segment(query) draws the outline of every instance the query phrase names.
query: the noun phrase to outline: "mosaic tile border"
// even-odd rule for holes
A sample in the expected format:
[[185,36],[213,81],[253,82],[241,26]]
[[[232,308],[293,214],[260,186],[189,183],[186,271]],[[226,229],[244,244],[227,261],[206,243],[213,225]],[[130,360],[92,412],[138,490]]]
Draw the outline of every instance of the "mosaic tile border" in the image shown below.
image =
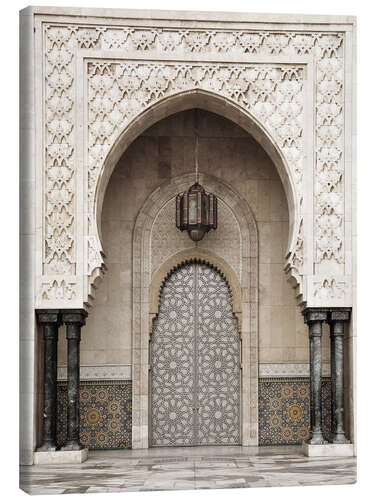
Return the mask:
[[[308,438],[310,425],[310,382],[308,377],[276,377],[272,378],[259,378],[259,446],[283,445],[296,445]],[[322,383],[322,408],[323,434],[328,440],[331,424],[331,409],[330,378],[324,377]]]
[[[80,438],[82,444],[92,450],[122,449],[131,448],[132,426],[132,380],[101,380],[85,381],[80,383],[80,419],[81,423]],[[59,381],[57,385],[57,445],[62,446],[66,442],[67,422],[67,381]]]

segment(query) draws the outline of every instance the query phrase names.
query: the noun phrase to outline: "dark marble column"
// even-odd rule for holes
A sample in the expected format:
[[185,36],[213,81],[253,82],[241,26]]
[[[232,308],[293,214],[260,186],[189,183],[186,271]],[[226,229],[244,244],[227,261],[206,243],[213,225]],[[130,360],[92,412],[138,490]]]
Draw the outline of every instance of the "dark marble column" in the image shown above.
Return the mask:
[[80,350],[81,328],[85,323],[85,319],[88,313],[84,310],[67,310],[62,312],[62,320],[66,327],[66,336],[68,343],[68,410],[67,433],[67,442],[62,449],[63,451],[79,450],[83,448],[80,442],[80,400],[79,396],[80,386]]
[[310,437],[307,444],[323,444],[327,442],[323,439],[322,429],[322,412],[321,397],[322,375],[322,348],[321,344],[322,334],[322,324],[327,318],[327,311],[320,309],[308,308],[303,311],[305,321],[308,325],[309,329],[310,361]]
[[60,315],[58,310],[40,310],[36,312],[39,325],[43,326],[44,346],[44,401],[43,424],[43,441],[41,447],[38,448],[38,451],[56,451],[56,419],[57,397],[57,353],[58,331],[60,323]]
[[350,442],[345,438],[344,423],[344,325],[350,318],[350,309],[339,309],[335,310],[331,310],[328,317],[328,321],[330,325],[331,353],[331,405],[332,409],[331,416],[331,442],[337,444],[345,444]]

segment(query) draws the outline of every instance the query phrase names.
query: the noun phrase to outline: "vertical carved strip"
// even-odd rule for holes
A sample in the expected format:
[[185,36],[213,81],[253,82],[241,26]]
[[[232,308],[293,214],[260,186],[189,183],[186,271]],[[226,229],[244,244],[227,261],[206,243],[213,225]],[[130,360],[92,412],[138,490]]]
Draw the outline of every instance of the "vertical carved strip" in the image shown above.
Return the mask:
[[76,270],[74,206],[75,194],[74,125],[74,67],[75,41],[74,28],[67,26],[56,26],[46,25],[44,33],[45,43],[44,85],[45,111],[45,161],[44,192],[45,200],[44,233],[43,270],[44,275],[74,275]]
[[344,211],[344,112],[344,79],[343,40],[342,35],[325,35],[318,36],[316,51],[319,56],[316,65],[317,82],[316,87],[316,160],[315,183],[315,205],[314,209],[315,217],[316,262],[320,264],[329,263],[340,264],[344,263],[344,229],[343,225]]

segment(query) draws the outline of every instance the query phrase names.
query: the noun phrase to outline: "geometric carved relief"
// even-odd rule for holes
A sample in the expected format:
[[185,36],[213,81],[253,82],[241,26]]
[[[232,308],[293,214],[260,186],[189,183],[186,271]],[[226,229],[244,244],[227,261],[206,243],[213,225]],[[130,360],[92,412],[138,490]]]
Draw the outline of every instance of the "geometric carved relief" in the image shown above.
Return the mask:
[[[291,363],[259,363],[259,377],[262,378],[289,377],[309,377],[310,372],[310,368],[309,363]],[[322,376],[326,377],[330,376],[330,362],[322,362]]]
[[339,282],[333,278],[331,279],[325,279],[321,282],[314,282],[314,295],[319,298],[325,300],[334,299],[332,298],[340,299],[344,297],[345,289],[345,281]]
[[155,320],[151,338],[150,358],[151,370],[151,446],[221,445],[240,444],[240,340],[236,319],[233,313],[229,289],[224,279],[216,270],[205,264],[189,262],[172,273],[165,281],[161,295],[159,312]]
[[343,158],[344,150],[344,62],[342,55],[342,43],[340,46],[337,39],[336,47],[330,51],[326,51],[325,55],[317,64],[317,75],[316,152],[315,195],[315,217],[316,263],[333,260],[342,264],[344,260],[343,236],[344,196],[343,188],[344,166]]
[[[88,59],[88,143],[87,147],[88,167],[88,213],[93,221],[94,216],[90,207],[94,207],[95,188],[103,164],[103,160],[127,124],[147,107],[168,96],[198,88],[227,98],[251,113],[268,131],[288,162],[293,176],[297,197],[297,202],[294,216],[299,223],[299,231],[291,257],[295,274],[299,276],[303,273],[304,253],[302,244],[304,237],[301,211],[303,207],[303,153],[304,137],[303,133],[306,72],[305,65],[255,64],[250,62],[245,65],[228,63],[214,64],[210,62],[200,63],[151,62],[147,61],[130,62],[119,59],[114,60]],[[88,223],[89,230],[96,232],[96,228]]]
[[[217,27],[210,29],[164,27],[121,26],[59,23],[44,24],[44,152],[45,162],[44,177],[43,264],[42,275],[43,288],[39,282],[39,302],[48,302],[51,295],[44,290],[52,287],[57,276],[66,275],[73,288],[77,267],[77,229],[77,165],[88,155],[84,162],[87,198],[84,241],[87,266],[84,272],[90,284],[103,267],[102,251],[98,237],[94,209],[96,185],[108,152],[128,123],[147,107],[165,97],[191,89],[203,89],[221,95],[252,114],[269,133],[282,152],[289,165],[297,195],[297,205],[294,209],[296,233],[287,257],[287,270],[292,269],[297,279],[305,273],[306,245],[306,222],[303,214],[311,209],[305,204],[303,176],[306,138],[304,134],[306,63],[254,63],[252,59],[276,60],[285,56],[295,61],[300,57],[310,56],[314,62],[315,133],[313,142],[315,154],[314,177],[314,261],[318,264],[334,262],[340,264],[344,262],[344,58],[344,34],[339,32],[283,31],[244,29],[222,30]],[[88,102],[83,104],[88,114],[88,142],[84,153],[77,146],[86,135],[78,135],[76,120],[79,103],[75,102],[77,84],[76,59],[82,49],[93,56],[88,65]],[[101,49],[113,54],[113,58],[101,59]],[[212,63],[214,57],[225,58],[228,62]],[[197,56],[212,59],[205,62],[194,62]],[[328,268],[322,267],[326,279],[330,279]],[[86,285],[84,300],[91,291]],[[175,61],[161,61],[164,55]],[[124,54],[133,62],[123,60]],[[343,271],[336,268],[336,274]]]
[[45,127],[45,157],[46,161],[45,184],[44,253],[43,257],[44,267],[44,274],[65,275],[75,274],[75,235],[74,224],[75,180],[74,157],[74,95],[75,91],[74,86],[73,60],[75,49],[72,30],[68,28],[50,27],[46,32],[45,71],[45,104],[46,108]]
[[175,225],[175,199],[173,198],[167,202],[157,215],[152,227],[151,242],[151,266],[152,274],[171,256],[183,250],[190,248],[201,248],[209,250],[225,260],[232,268],[235,272],[239,280],[241,280],[241,237],[237,219],[229,207],[219,198],[218,201],[218,212],[220,215],[220,224],[215,231],[210,231],[203,240],[199,241],[196,245],[192,242],[186,232],[177,231]]
[[[304,82],[306,78],[303,65],[288,65],[211,63],[139,62],[128,62],[96,59],[88,61],[88,191],[88,214],[92,213],[96,184],[105,157],[126,125],[146,107],[167,96],[192,89],[198,88],[225,96],[253,114],[271,134],[288,161],[295,178],[294,182],[297,189],[299,209],[303,206],[302,182],[303,174],[303,128]],[[293,261],[295,268],[303,264],[303,255],[301,251]],[[96,231],[89,223],[89,230]]]

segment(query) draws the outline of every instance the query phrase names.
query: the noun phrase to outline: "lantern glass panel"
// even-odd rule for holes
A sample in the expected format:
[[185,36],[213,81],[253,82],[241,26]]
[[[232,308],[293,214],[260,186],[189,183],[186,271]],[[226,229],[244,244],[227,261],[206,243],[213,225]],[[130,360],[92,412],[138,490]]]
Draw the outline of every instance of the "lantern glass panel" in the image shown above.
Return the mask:
[[195,224],[197,220],[197,201],[195,196],[193,195],[194,196],[189,196],[189,223],[191,224]]

